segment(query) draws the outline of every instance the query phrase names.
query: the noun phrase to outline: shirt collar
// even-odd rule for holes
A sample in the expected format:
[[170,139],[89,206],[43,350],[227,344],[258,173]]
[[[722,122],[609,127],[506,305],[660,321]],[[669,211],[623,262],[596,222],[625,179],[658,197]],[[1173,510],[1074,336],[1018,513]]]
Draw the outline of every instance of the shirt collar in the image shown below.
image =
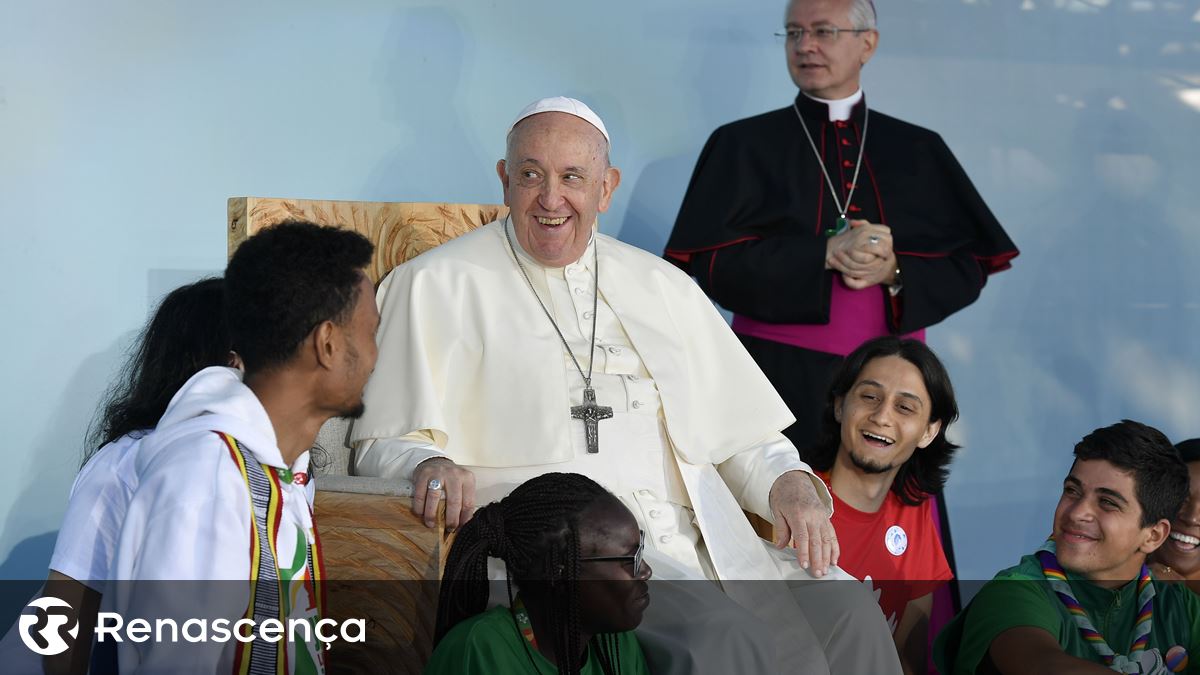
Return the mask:
[[1119,596],[1122,602],[1132,602],[1135,598],[1137,584],[1139,580],[1136,578],[1118,587],[1110,588],[1092,582],[1085,577],[1065,569],[1069,584],[1078,596],[1078,600],[1087,606],[1093,607],[1106,605],[1111,603]]
[[835,122],[847,120],[861,108],[861,103],[864,99],[863,89],[859,88],[855,93],[845,98],[833,100],[814,97],[801,91],[796,100],[798,106],[802,112],[814,117],[819,117],[823,121]]
[[587,247],[578,260],[561,268],[552,268],[543,265],[535,259],[526,251],[516,234],[510,218],[507,224],[511,233],[510,238],[517,256],[528,269],[540,270],[546,273],[551,273],[562,276],[565,269],[581,266],[591,272],[595,255],[594,250],[596,243],[596,234],[598,227],[598,222],[593,226]]

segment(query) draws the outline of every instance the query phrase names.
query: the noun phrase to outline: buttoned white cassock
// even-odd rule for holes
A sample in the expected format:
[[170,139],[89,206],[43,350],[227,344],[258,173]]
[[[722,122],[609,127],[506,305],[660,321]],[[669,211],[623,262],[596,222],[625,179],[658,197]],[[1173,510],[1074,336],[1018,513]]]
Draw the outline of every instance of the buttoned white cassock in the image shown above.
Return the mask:
[[[758,609],[787,601],[794,622],[805,623],[786,594],[768,590],[767,584],[728,584],[734,580],[809,581],[790,551],[777,552],[756,537],[741,509],[771,518],[767,498],[772,482],[787,470],[808,470],[779,430],[791,423],[791,415],[716,311],[691,280],[657,257],[598,234],[600,306],[596,386],[601,405],[614,405],[615,418],[600,423],[601,453],[589,456],[584,452],[582,423],[567,414],[581,399],[582,381],[514,262],[500,223],[492,223],[399,266],[380,286],[380,358],[365,394],[368,412],[353,428],[352,439],[374,441],[359,449],[357,466],[360,473],[408,478],[417,462],[443,453],[476,472],[480,503],[500,497],[523,480],[546,471],[581,471],[618,493],[648,530],[648,546],[675,559],[656,566],[656,577],[692,578],[715,575],[744,606]],[[591,306],[592,247],[577,262],[562,270],[547,270],[523,258],[532,278],[586,368]],[[790,650],[834,649],[828,640],[797,624],[786,642]],[[892,661],[895,655],[879,611],[866,602],[876,615]],[[860,639],[847,653],[872,653]],[[646,460],[656,446],[663,461]],[[656,475],[628,470],[638,465],[648,472],[657,465]],[[829,500],[823,483],[814,481],[823,499]],[[677,537],[692,543],[682,555]],[[642,457],[619,455],[636,447]]]

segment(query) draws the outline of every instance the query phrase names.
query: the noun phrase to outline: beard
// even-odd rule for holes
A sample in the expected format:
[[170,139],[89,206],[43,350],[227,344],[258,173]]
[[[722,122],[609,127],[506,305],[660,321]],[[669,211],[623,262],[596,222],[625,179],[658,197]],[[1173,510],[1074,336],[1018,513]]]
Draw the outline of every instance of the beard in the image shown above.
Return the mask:
[[855,467],[867,474],[884,474],[896,468],[893,464],[886,464],[869,460],[860,456],[852,450],[847,452],[848,456]]
[[336,416],[351,419],[359,419],[365,412],[365,403],[360,399],[359,403],[341,409],[337,411]]

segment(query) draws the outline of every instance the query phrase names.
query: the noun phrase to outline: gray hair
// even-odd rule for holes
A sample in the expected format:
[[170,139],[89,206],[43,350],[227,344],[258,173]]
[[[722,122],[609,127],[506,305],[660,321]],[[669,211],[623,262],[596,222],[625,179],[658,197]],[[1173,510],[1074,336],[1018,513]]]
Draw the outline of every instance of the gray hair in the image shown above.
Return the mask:
[[[863,29],[876,30],[876,12],[873,0],[852,0],[852,4],[848,14],[848,18],[852,27],[856,29]],[[785,24],[788,20],[788,16],[793,5],[800,0],[789,0],[785,10]]]
[[848,14],[851,26],[857,29],[868,29],[875,30],[877,18],[873,0],[853,0],[851,8]]

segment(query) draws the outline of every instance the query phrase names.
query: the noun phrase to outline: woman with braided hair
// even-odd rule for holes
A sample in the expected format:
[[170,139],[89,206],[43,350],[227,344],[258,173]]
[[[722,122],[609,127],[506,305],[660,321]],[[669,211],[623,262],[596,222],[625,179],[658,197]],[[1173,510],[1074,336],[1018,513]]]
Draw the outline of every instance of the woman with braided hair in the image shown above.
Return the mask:
[[[640,675],[648,672],[641,649],[633,632],[649,603],[648,584],[652,569],[642,560],[643,536],[633,515],[611,493],[581,474],[547,473],[523,483],[502,500],[483,507],[459,531],[449,553],[439,599],[434,651],[426,675],[490,673],[558,673],[562,675]],[[502,559],[507,571],[509,606],[486,609],[489,594],[488,557]],[[514,598],[511,585],[515,582],[519,594]]]

